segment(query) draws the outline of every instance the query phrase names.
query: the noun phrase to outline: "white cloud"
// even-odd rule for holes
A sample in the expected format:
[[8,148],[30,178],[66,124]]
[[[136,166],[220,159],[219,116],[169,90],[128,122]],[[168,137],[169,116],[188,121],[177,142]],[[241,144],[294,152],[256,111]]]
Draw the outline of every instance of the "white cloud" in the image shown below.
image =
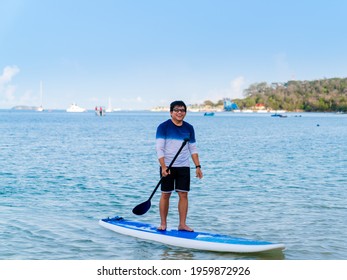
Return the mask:
[[10,102],[14,101],[15,98],[14,95],[16,88],[16,87],[12,85],[8,85],[3,91],[2,93],[3,97],[4,95],[5,101],[10,103]]
[[32,105],[33,100],[37,99],[34,97],[33,96],[33,92],[30,90],[29,90],[27,91],[20,97],[18,101],[20,105]]
[[243,96],[243,91],[245,87],[246,82],[244,77],[243,76],[239,76],[230,82],[231,89],[230,92],[230,98],[242,98]]
[[3,70],[3,72],[1,76],[0,77],[0,87],[2,87],[7,83],[9,83],[16,74],[20,71],[18,67],[16,66],[6,66]]
[[228,88],[218,89],[211,90],[205,97],[200,99],[198,103],[201,103],[206,100],[210,100],[215,102],[224,98],[232,98],[230,99],[244,98],[243,93],[244,88],[245,89],[246,85],[246,81],[245,77],[241,76],[239,76],[232,80],[231,80]]
[[15,97],[14,98],[14,94],[16,90],[16,86],[11,84],[11,82],[14,76],[19,73],[20,69],[16,66],[6,66],[3,70],[2,74],[0,76],[0,99],[1,103],[6,104],[8,104],[14,101]]

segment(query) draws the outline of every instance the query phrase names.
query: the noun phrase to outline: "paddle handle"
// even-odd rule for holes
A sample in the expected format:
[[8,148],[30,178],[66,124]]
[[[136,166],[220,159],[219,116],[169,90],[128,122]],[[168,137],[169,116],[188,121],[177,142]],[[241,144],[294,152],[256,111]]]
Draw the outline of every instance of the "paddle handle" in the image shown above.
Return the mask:
[[[180,153],[189,140],[189,138],[185,138],[181,146],[171,162],[166,171],[168,172],[174,163]],[[163,178],[163,176],[162,175],[158,183],[152,193],[148,200],[151,200],[161,183]]]

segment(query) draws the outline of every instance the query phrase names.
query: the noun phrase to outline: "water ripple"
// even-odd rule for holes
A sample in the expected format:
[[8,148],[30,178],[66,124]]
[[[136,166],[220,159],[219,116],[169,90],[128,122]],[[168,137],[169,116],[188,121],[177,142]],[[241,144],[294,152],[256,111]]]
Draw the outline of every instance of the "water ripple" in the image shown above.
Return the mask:
[[[0,259],[346,259],[347,224],[345,219],[347,194],[347,145],[345,140],[347,135],[347,118],[342,115],[304,114],[302,118],[290,117],[280,120],[266,116],[227,114],[218,114],[213,118],[205,118],[199,114],[189,114],[187,120],[195,125],[204,177],[201,181],[193,177],[188,223],[197,230],[223,233],[241,237],[285,243],[288,248],[283,252],[260,254],[223,254],[170,247],[116,234],[99,226],[98,219],[116,215],[154,224],[159,224],[158,209],[159,191],[153,197],[151,210],[144,216],[134,217],[131,212],[133,207],[147,199],[159,180],[158,164],[154,151],[154,138],[156,126],[169,117],[165,114],[141,113],[128,113],[110,114],[103,118],[96,118],[91,113],[74,115],[58,112],[39,114],[18,112],[12,113],[1,111],[0,125],[1,135],[0,145],[2,157],[7,160],[0,162],[0,232],[1,248]],[[170,227],[178,227],[177,195],[173,194],[168,220]]]

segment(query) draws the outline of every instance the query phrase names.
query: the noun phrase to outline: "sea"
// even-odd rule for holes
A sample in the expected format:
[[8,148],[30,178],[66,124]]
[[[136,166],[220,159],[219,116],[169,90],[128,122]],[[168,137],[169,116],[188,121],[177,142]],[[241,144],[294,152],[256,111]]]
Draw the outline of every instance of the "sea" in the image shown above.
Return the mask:
[[[144,216],[135,216],[132,212],[133,207],[147,200],[159,180],[159,169],[155,151],[155,136],[157,125],[170,118],[169,112],[131,111],[122,111],[110,113],[103,117],[95,116],[94,112],[80,113],[68,113],[64,111],[48,111],[40,112],[28,111],[0,110],[0,260],[269,260],[347,260],[347,115],[330,113],[286,113],[287,118],[271,117],[271,114],[218,112],[213,116],[188,112],[185,120],[194,126],[204,179],[198,180],[193,168],[187,224],[198,231],[226,234],[239,237],[285,244],[286,250],[263,253],[242,254],[209,252],[169,246],[118,234],[102,227],[98,223],[101,218],[117,216],[136,221],[159,225],[158,203],[160,190],[153,196],[151,209]],[[172,194],[167,227],[176,228],[178,224],[177,205],[177,194]]]

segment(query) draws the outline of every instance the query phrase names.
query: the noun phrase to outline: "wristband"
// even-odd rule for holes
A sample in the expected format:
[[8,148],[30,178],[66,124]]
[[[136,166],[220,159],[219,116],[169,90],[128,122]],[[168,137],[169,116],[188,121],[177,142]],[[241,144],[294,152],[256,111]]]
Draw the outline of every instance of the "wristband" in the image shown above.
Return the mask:
[[197,165],[196,168],[197,170],[197,168],[201,168],[201,165]]

